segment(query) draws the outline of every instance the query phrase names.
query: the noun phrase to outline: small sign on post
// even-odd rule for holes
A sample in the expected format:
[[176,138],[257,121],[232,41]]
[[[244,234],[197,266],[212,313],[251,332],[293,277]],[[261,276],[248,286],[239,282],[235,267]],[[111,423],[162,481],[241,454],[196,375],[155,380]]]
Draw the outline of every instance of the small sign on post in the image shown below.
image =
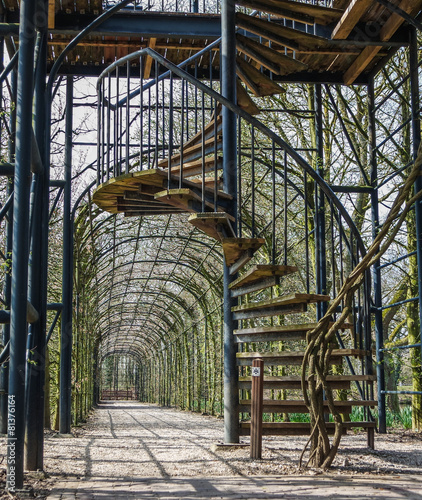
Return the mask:
[[251,399],[251,423],[250,446],[250,457],[253,459],[262,459],[262,422],[263,400],[263,386],[264,364],[263,359],[259,358],[252,361],[252,376]]

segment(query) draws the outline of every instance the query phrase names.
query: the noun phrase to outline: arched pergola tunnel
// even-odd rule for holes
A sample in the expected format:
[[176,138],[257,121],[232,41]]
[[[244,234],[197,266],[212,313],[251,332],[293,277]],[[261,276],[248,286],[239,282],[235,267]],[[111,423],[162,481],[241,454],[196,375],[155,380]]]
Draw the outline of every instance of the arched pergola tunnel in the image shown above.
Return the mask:
[[[421,4],[373,2],[360,6],[340,0],[319,5],[294,1],[283,7],[237,2],[195,2],[156,6],[158,12],[147,13],[140,2],[87,2],[7,1],[2,35],[11,60],[0,76],[2,95],[10,91],[10,126],[1,126],[9,141],[8,162],[2,163],[0,173],[8,178],[0,220],[9,215],[4,233],[4,281],[3,342],[0,403],[1,429],[9,432],[9,485],[22,485],[25,458],[27,469],[42,468],[44,399],[53,401],[61,433],[70,432],[71,424],[83,420],[100,396],[102,376],[109,359],[135,371],[139,399],[225,416],[225,441],[237,442],[240,434],[249,434],[248,424],[238,422],[249,413],[250,362],[255,352],[267,359],[266,383],[279,413],[289,413],[287,390],[300,390],[298,355],[304,347],[304,334],[325,314],[327,298],[333,300],[385,221],[385,216],[417,155],[420,137],[418,32]],[[375,428],[371,406],[378,405],[379,431],[386,431],[385,398],[394,399],[401,390],[391,380],[397,351],[408,354],[413,384],[402,391],[412,396],[414,425],[420,426],[420,312],[421,288],[420,203],[416,203],[389,252],[367,272],[365,281],[355,291],[346,323],[339,323],[335,343],[343,368],[330,368],[338,398],[352,396],[367,430]],[[74,138],[72,129],[79,117],[81,80],[65,75],[99,75],[96,118],[98,140]],[[75,171],[78,144],[97,149],[97,161]],[[45,369],[48,381],[61,387],[54,396],[43,389]],[[267,432],[283,433],[292,422],[274,422]],[[333,321],[340,317],[346,306],[344,300],[333,313]],[[75,21],[79,7],[83,12],[83,32]],[[16,416],[7,430],[10,403]],[[308,409],[300,398],[292,401],[306,413]],[[255,6],[269,19],[256,20]],[[62,156],[55,150],[57,143],[65,146]],[[362,27],[372,33],[361,40]],[[370,31],[379,23],[381,36]],[[34,132],[30,127],[35,102]],[[283,16],[283,27],[272,16]],[[63,252],[54,243],[62,238]],[[413,189],[420,191],[420,176]],[[309,432],[297,425],[294,432]]]
[[[133,356],[139,373],[138,393],[141,400],[153,401],[211,413],[221,413],[222,398],[221,325],[220,315],[222,304],[222,252],[214,240],[204,237],[195,229],[186,228],[178,216],[162,217],[158,220],[149,218],[118,220],[115,216],[104,218],[102,213],[93,218],[88,212],[96,212],[95,206],[86,205],[75,221],[75,291],[79,303],[80,317],[89,316],[90,322],[80,335],[93,335],[97,357],[97,397],[101,396],[100,387],[105,360],[111,356]],[[80,395],[92,394],[81,388]]]

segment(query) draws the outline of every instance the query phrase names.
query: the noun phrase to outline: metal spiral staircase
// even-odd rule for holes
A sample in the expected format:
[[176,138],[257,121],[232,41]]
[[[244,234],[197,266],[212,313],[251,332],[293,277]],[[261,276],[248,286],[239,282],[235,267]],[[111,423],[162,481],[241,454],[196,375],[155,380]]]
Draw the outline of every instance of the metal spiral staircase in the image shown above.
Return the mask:
[[[324,313],[326,303],[337,293],[350,269],[365,252],[358,232],[344,207],[321,176],[291,147],[255,117],[261,111],[249,94],[261,97],[284,92],[276,81],[277,76],[307,72],[311,51],[324,50],[335,61],[342,45],[314,34],[295,29],[295,22],[311,26],[316,22],[324,25],[339,20],[344,11],[295,2],[263,0],[256,2],[240,0],[237,5],[262,10],[258,17],[255,12],[237,12],[237,106],[220,96],[220,81],[215,78],[213,69],[219,65],[219,48],[217,43],[177,67],[149,48],[121,59],[108,68],[98,79],[98,185],[92,200],[103,210],[128,216],[156,216],[172,214],[189,214],[188,222],[221,243],[225,261],[233,280],[230,286],[232,298],[240,302],[232,308],[233,319],[240,322],[233,336],[239,348],[238,357],[240,399],[240,435],[249,435],[251,365],[254,358],[263,358],[265,365],[264,391],[264,412],[270,421],[263,424],[263,435],[305,435],[310,433],[310,423],[289,421],[289,415],[308,412],[301,394],[300,372],[306,334]],[[370,316],[370,291],[367,283],[356,292],[354,313],[338,332],[331,359],[333,367],[329,382],[338,395],[337,408],[344,418],[344,428],[360,427],[368,430],[368,443],[373,447],[373,433],[376,425],[369,409],[377,404],[374,400]],[[227,209],[234,199],[223,190],[222,111],[224,105],[236,115],[238,123],[238,196],[235,215]],[[326,252],[323,258],[330,284],[325,290],[318,281],[321,261],[313,263],[314,253]],[[210,76],[207,86],[195,77],[200,64],[209,66]],[[139,63],[139,75],[135,85],[128,76],[133,63]],[[363,407],[363,419],[351,422],[352,407]],[[303,223],[299,226],[292,213],[303,215]],[[327,427],[334,429],[327,416]],[[283,422],[273,416],[282,414]],[[309,185],[314,191],[309,198]]]

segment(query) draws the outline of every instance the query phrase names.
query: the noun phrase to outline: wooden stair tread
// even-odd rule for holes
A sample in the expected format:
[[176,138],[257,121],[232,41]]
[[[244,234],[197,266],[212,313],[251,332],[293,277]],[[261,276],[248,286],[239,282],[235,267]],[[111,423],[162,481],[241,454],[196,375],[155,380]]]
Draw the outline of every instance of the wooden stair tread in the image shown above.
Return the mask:
[[239,52],[244,53],[256,62],[265,67],[269,70],[279,75],[286,75],[295,72],[305,71],[309,68],[306,64],[281,53],[254,40],[237,33],[236,36],[236,41]]
[[[263,359],[266,366],[267,365],[298,365],[302,364],[304,353],[303,351],[275,351],[271,352],[244,352],[236,353],[236,359],[238,366],[251,366],[253,359]],[[358,349],[333,349],[331,354],[330,361],[331,364],[341,364],[343,357],[348,356],[363,357],[367,355],[369,351]]]
[[[204,158],[204,162],[201,158],[197,160],[183,164],[182,172],[183,178],[198,175],[202,175],[203,170],[207,173],[215,170],[215,160],[214,156]],[[180,165],[171,167],[171,174],[176,176],[180,176]],[[222,157],[218,155],[217,159],[217,170],[221,170],[223,167],[222,161]]]
[[[337,400],[333,402],[336,407],[361,406],[375,406],[379,403],[375,400]],[[306,407],[305,401],[301,400],[284,400],[264,399],[262,404],[269,406],[274,406],[283,405],[287,407],[290,406],[295,406],[302,405]],[[250,399],[239,400],[239,405],[250,406],[252,402]],[[323,401],[324,406],[328,406],[328,401]]]
[[[234,333],[235,342],[240,343],[273,341],[282,340],[286,341],[291,340],[305,340],[307,332],[314,329],[317,325],[317,323],[309,323],[307,324],[287,325],[279,326],[259,327],[240,329],[234,330],[233,335]],[[353,329],[353,324],[349,323],[343,323],[338,330]],[[334,324],[331,322],[330,326]]]
[[[183,144],[183,148],[184,150],[198,143],[201,143],[203,134],[207,137],[209,133],[213,136],[215,129],[215,121],[213,118],[207,125],[196,134],[193,137]],[[220,107],[220,113],[217,117],[217,132],[221,131],[222,118],[221,111]]]
[[[202,203],[201,197],[190,189],[188,188],[181,188],[179,189],[172,189],[164,190],[159,192],[154,195],[154,199],[158,201],[162,201],[168,205],[171,205],[181,209],[184,209],[188,212],[197,212],[194,208],[190,207],[190,202],[195,201],[198,203]],[[214,204],[207,201],[206,200],[204,205],[214,210]],[[224,211],[224,207],[217,207],[220,211]]]
[[232,312],[243,311],[249,311],[261,309],[270,308],[276,306],[295,304],[325,302],[330,300],[330,296],[326,295],[318,294],[292,293],[287,295],[266,300],[257,302],[252,302],[233,307],[232,308]]
[[167,177],[166,173],[159,169],[151,169],[142,171],[125,174],[112,178],[98,186],[94,191],[93,196],[93,201],[103,210],[113,213],[118,213],[118,200],[123,197],[127,197],[129,192],[137,193],[142,186],[146,186],[154,191],[162,189],[164,185],[164,181]]
[[243,87],[239,78],[236,78],[236,85],[237,91],[236,95],[237,99],[237,105],[245,111],[252,115],[256,115],[260,113],[260,109],[258,107],[251,98],[248,93]]
[[265,238],[224,238],[222,241],[223,250],[225,258],[226,264],[229,266],[235,263],[241,256],[244,252],[248,250],[257,251],[265,242]]
[[[356,381],[363,382],[365,381],[370,382],[376,381],[377,379],[376,375],[327,375],[326,379],[328,383],[329,382],[338,382],[343,381],[352,382]],[[285,382],[283,381],[292,382],[301,382],[301,376],[264,376],[264,382]],[[251,382],[252,376],[239,376],[239,382]]]
[[252,92],[258,97],[268,96],[285,92],[285,90],[263,73],[262,73],[239,56],[236,60],[237,68],[237,73],[239,77]]
[[299,51],[303,50],[310,51],[316,51],[319,49],[335,48],[337,46],[324,38],[318,36],[303,32],[269,21],[249,16],[240,12],[236,12],[236,24],[245,30],[268,39],[283,46],[295,51]]
[[[264,389],[280,390],[282,389],[302,391],[302,382],[300,376],[264,376]],[[371,383],[376,381],[376,375],[327,375],[327,381],[332,389],[343,390],[349,390],[352,383],[355,382],[366,382]],[[250,376],[239,376],[239,389],[243,389],[247,390],[251,389],[252,377]]]
[[[239,352],[235,354],[237,358],[248,359],[263,358],[265,361],[265,358],[280,357],[280,358],[287,357],[303,357],[305,351],[269,351],[267,352]],[[330,352],[332,356],[366,356],[368,353],[368,351],[363,349],[347,348],[343,349],[334,349]]]
[[[263,413],[302,413],[306,414],[310,411],[303,400],[281,400],[263,399]],[[378,403],[374,400],[346,400],[344,401],[334,401],[334,405],[340,413],[345,413],[343,414],[351,413],[353,407],[376,407]],[[252,403],[251,399],[239,400],[239,412],[250,412]],[[325,413],[330,413],[328,401],[323,401]]]
[[[285,325],[277,326],[279,325],[271,326],[259,327],[240,329],[234,330],[234,335],[241,335],[246,334],[251,335],[258,334],[273,333],[296,332],[306,332],[311,330],[315,328],[319,323],[306,323],[304,324]],[[338,329],[353,329],[353,324],[351,323],[343,323]],[[330,323],[331,326],[334,323]]]
[[205,233],[217,240],[220,241],[223,239],[218,229],[219,225],[226,227],[227,231],[232,232],[233,231],[231,221],[234,221],[234,218],[225,212],[206,212],[204,213],[195,213],[189,216],[188,221],[190,223]]
[[[310,429],[310,422],[263,422],[262,424],[263,428],[272,429],[283,428],[292,429],[296,428],[303,429]],[[362,421],[352,422],[354,421],[344,421],[343,424],[344,428],[350,429],[355,427],[374,428],[376,427],[376,422]],[[246,428],[250,428],[251,422],[249,421],[240,422],[241,427]],[[334,422],[326,422],[325,424],[327,428],[334,428],[335,426]]]
[[340,9],[326,7],[288,0],[237,0],[237,4],[242,6],[274,14],[292,20],[298,21],[307,24],[312,24],[317,23],[323,25],[327,25],[340,19],[344,11]]
[[260,264],[256,264],[243,275],[230,284],[229,288],[234,289],[257,281],[265,277],[277,276],[281,277],[292,273],[297,272],[298,268],[295,266],[278,265]]
[[[201,141],[200,143],[191,146],[187,148],[183,148],[183,157],[187,157],[191,156],[196,153],[202,153],[202,147],[203,145]],[[220,134],[216,137],[217,138],[213,137],[205,141],[204,144],[205,148],[210,146],[214,146],[214,143],[217,142],[217,149],[221,151],[222,145],[222,135]],[[171,158],[171,165],[177,165],[179,161],[180,163],[181,153],[175,153]],[[168,158],[159,161],[157,165],[161,168],[165,168],[168,167]],[[211,151],[208,153],[206,154],[211,154]]]
[[[309,423],[296,422],[278,422],[274,423],[268,422],[263,423],[262,434],[264,436],[273,436],[271,435],[286,436],[292,435],[299,436],[310,436],[311,428]],[[373,429],[377,428],[375,422],[343,422],[343,434],[347,434],[347,430],[354,428]],[[250,436],[250,422],[240,422],[239,433],[242,436]],[[334,434],[335,428],[334,423],[329,422],[325,424],[329,435],[330,434]],[[276,424],[282,424],[280,425],[274,425]]]

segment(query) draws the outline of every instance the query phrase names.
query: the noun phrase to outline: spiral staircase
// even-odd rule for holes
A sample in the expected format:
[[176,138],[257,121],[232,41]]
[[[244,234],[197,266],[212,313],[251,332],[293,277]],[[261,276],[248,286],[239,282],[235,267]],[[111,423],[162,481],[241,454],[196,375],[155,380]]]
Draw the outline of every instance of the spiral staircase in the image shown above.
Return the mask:
[[[234,320],[239,321],[240,327],[234,331],[234,339],[238,346],[240,435],[250,435],[250,422],[246,419],[250,411],[251,366],[253,359],[262,358],[265,364],[264,391],[264,411],[269,421],[263,424],[263,435],[310,435],[309,422],[292,422],[288,415],[308,413],[301,391],[300,368],[304,353],[306,332],[314,328],[317,320],[317,305],[330,301],[330,295],[303,290],[281,292],[284,281],[299,271],[296,265],[264,261],[260,250],[266,244],[265,235],[239,236],[235,229],[234,217],[227,212],[233,198],[223,190],[222,111],[224,100],[217,97],[211,118],[202,128],[180,144],[175,152],[169,147],[162,147],[163,157],[157,156],[142,169],[126,166],[126,173],[106,179],[103,172],[93,198],[99,207],[109,212],[133,216],[189,213],[189,223],[221,243],[225,261],[233,280],[230,286],[232,298],[241,300],[232,309]],[[296,80],[300,74],[303,82],[318,69],[327,72],[328,78],[341,72],[347,84],[360,79],[364,71],[385,55],[383,46],[366,57],[366,64],[357,64],[362,48],[346,39],[362,15],[364,2],[351,2],[349,9],[345,9],[345,2],[336,2],[341,8],[330,8],[287,0],[240,0],[236,3],[245,9],[236,13],[237,33],[237,106],[232,110],[248,122],[256,125],[259,109],[251,96],[270,96],[284,91],[278,82],[279,78]],[[370,335],[364,341],[354,321],[341,324],[331,356],[333,370],[327,380],[338,396],[336,406],[344,421],[344,431],[355,427],[367,429],[369,446],[373,446],[375,422],[369,409],[376,406],[373,387],[377,377],[372,373]],[[389,40],[402,22],[392,20],[385,31],[384,41]],[[364,420],[350,421],[354,406],[363,408]],[[167,64],[166,68],[182,79],[184,75]],[[361,360],[362,369],[358,374],[353,359]],[[324,190],[323,181],[317,175],[314,182]],[[151,51],[144,56],[163,61]],[[314,315],[314,320],[301,323],[300,319]],[[329,422],[327,405],[327,428],[333,430],[335,425]],[[283,415],[283,421],[278,421],[277,415]]]

